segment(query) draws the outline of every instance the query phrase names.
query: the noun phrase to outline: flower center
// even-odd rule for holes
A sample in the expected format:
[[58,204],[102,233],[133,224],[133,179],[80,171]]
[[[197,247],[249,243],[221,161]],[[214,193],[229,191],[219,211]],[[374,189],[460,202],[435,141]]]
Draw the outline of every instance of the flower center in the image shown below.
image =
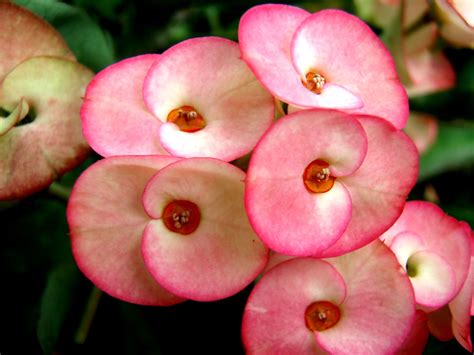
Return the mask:
[[203,117],[191,106],[182,106],[178,108],[171,111],[170,112],[167,117],[167,122],[173,123],[177,125],[181,131],[190,133],[198,131],[202,129],[207,125]]
[[330,328],[337,324],[340,318],[340,312],[339,308],[330,302],[326,301],[312,302],[306,309],[305,314],[305,321],[307,328],[313,331],[322,331]]
[[165,225],[170,231],[186,235],[195,231],[199,225],[200,221],[200,212],[198,206],[192,202],[184,200],[175,200],[167,204],[162,213],[162,218]]
[[306,88],[311,91],[317,94],[321,94],[326,81],[325,77],[318,73],[310,71],[305,75],[306,81],[304,82],[303,83]]
[[309,164],[305,169],[303,176],[303,181],[305,186],[308,191],[317,193],[321,193],[329,191],[333,187],[336,177],[331,176],[329,169],[329,164],[322,160],[316,159]]

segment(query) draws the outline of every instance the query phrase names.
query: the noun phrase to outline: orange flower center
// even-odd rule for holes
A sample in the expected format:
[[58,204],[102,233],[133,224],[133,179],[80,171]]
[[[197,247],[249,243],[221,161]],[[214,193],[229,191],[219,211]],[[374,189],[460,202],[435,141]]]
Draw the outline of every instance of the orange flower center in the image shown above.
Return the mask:
[[323,89],[326,82],[326,80],[324,76],[323,76],[319,73],[310,71],[305,75],[306,81],[303,81],[303,85],[309,90],[317,94],[321,94]]
[[330,328],[337,324],[340,318],[340,312],[339,308],[330,302],[326,301],[320,301],[318,302],[314,302],[307,307],[305,313],[305,321],[307,328],[313,331],[322,331]]
[[181,131],[190,133],[198,131],[202,129],[207,125],[203,117],[191,106],[183,106],[173,110],[168,114],[167,118],[167,122],[173,123],[177,125]]
[[162,213],[162,218],[165,225],[170,231],[185,235],[190,234],[196,230],[200,222],[200,212],[198,206],[192,202],[184,200],[175,200],[167,204]]
[[305,186],[308,191],[317,193],[321,193],[329,191],[333,187],[336,177],[331,176],[329,169],[329,164],[322,160],[316,159],[309,164],[305,169],[303,176],[303,181]]

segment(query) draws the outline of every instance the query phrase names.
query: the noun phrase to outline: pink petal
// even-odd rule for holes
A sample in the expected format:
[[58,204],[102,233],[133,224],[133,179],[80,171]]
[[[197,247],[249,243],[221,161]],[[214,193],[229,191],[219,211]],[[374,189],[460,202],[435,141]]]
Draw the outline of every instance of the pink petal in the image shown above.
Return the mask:
[[141,155],[154,154],[167,155],[168,153],[161,147],[158,134],[161,121],[150,113],[143,102],[142,91],[143,82],[150,67],[160,56],[150,54],[135,57],[124,60],[108,67],[97,74],[88,86],[81,110],[81,115],[84,134],[88,142],[94,150],[103,156],[124,155]]
[[0,60],[0,84],[7,73],[17,65],[29,58],[36,56],[58,56],[74,60],[74,56],[61,36],[50,24],[31,12],[10,2],[0,2],[0,47],[5,53]]
[[82,97],[86,86],[93,75],[89,70],[76,62],[57,57],[34,57],[23,62],[8,73],[1,84],[0,93],[0,106],[12,111],[23,99],[36,116],[33,122],[13,127],[0,138],[0,199],[11,199],[23,197],[44,188],[57,178],[83,161],[89,151],[88,147],[82,135],[79,114]]
[[241,58],[238,44],[223,38],[206,37],[192,39],[179,43],[162,54],[160,58],[151,68],[147,75],[144,85],[144,98],[147,106],[162,122],[166,122],[168,114],[173,110],[186,105],[191,106],[206,120],[206,126],[198,132],[188,133],[171,129],[165,124],[160,132],[160,139],[163,147],[173,155],[185,157],[213,157],[228,161],[233,160],[248,153],[271,123],[274,115],[274,104],[272,96],[263,89]]
[[141,204],[141,196],[148,180],[160,169],[177,160],[176,158],[161,156],[137,156],[133,157],[111,157],[100,161],[88,168],[77,181],[70,197],[67,211],[73,254],[80,269],[96,286],[112,296],[128,302],[149,305],[172,305],[184,300],[168,292],[153,279],[145,267],[140,250],[140,245],[143,231],[149,220]]
[[[363,103],[363,107],[358,107],[353,112],[378,116],[383,118],[399,129],[403,128],[408,117],[408,103],[405,91],[398,78],[392,57],[379,39],[367,25],[355,16],[338,10],[322,10],[308,17],[301,23],[294,35],[291,52],[293,63],[300,76],[304,77],[309,70],[316,70],[323,75],[328,83],[337,84],[360,98]],[[300,102],[295,105],[305,106]]]
[[456,75],[453,68],[448,60],[443,53],[439,51],[437,52],[423,51],[423,52],[405,57],[406,61],[406,66],[413,84],[407,87],[407,91],[410,96],[422,95],[439,91],[450,89],[455,85]]
[[[254,151],[249,166],[246,184],[246,206],[252,225],[258,234],[271,249],[284,254],[305,256],[320,253],[334,243],[344,231],[351,216],[351,198],[345,186],[339,183],[338,177],[353,173],[364,159],[366,147],[366,137],[357,120],[346,114],[337,111],[315,110],[304,110],[278,120],[261,140]],[[327,162],[332,176],[338,176],[332,189],[324,193],[310,193],[305,187],[302,176],[306,167],[315,159],[321,159]]]
[[305,88],[300,79],[305,77],[297,73],[291,61],[290,53],[292,37],[300,23],[311,14],[299,8],[287,5],[267,4],[253,7],[242,16],[239,26],[239,41],[242,52],[242,57],[247,63],[261,83],[275,96],[285,102],[306,107],[349,108],[356,108],[361,107],[362,103],[358,97],[343,87],[332,84],[323,95],[316,95]]
[[314,354],[318,349],[314,333],[305,326],[305,310],[312,303],[318,301],[328,301],[336,305],[340,305],[346,297],[346,289],[344,280],[338,272],[328,263],[324,261],[310,258],[290,260],[278,265],[265,274],[255,287],[249,297],[244,313],[242,325],[242,336],[244,345],[248,353],[257,354]]
[[437,119],[433,116],[428,114],[421,113],[411,112],[406,126],[404,130],[407,134],[413,141],[417,148],[419,153],[421,154],[428,150],[435,142],[438,134],[438,123]]
[[[150,216],[155,219],[148,224],[145,230],[142,245],[142,251],[147,267],[158,282],[175,294],[188,298],[201,301],[211,301],[231,296],[241,290],[254,280],[264,267],[268,258],[268,252],[251,228],[244,210],[244,183],[245,175],[240,169],[218,160],[212,159],[195,158],[181,161],[161,170],[150,180],[143,197],[143,203]],[[184,200],[196,203],[200,211],[200,222],[197,229],[189,235],[183,235],[170,231],[161,220],[163,208],[172,200]]]
[[339,240],[324,253],[325,256],[339,255],[356,249],[370,242],[380,236],[388,227],[392,225],[402,212],[408,194],[416,182],[418,171],[418,156],[416,148],[410,139],[402,132],[395,129],[385,121],[374,117],[363,116],[358,119],[367,133],[368,141],[368,150],[364,161],[358,170],[353,175],[344,177],[339,180],[350,190],[352,202],[352,214],[351,221],[346,230]]
[[447,341],[451,340],[454,336],[452,330],[451,324],[452,320],[452,316],[450,312],[449,307],[447,305],[435,311],[428,314],[428,326],[431,334],[441,341]]
[[392,252],[378,240],[367,246],[337,258],[326,259],[329,263],[333,265],[346,282],[347,296],[341,307],[342,317],[338,324],[332,328],[316,334],[317,339],[321,346],[331,353],[344,353],[361,354],[372,353],[376,354],[391,353],[398,349],[403,343],[406,338],[415,318],[415,305],[412,288],[409,281]]

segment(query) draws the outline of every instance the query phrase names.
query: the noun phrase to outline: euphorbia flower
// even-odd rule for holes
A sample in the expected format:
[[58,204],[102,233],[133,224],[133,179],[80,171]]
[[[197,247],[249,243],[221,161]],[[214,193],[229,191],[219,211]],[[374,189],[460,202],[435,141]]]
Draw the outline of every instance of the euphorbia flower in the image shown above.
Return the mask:
[[[119,63],[105,70],[96,77],[88,88],[82,113],[85,133],[92,146],[101,154],[106,156],[122,154],[169,154],[181,157],[215,157],[229,162],[250,152],[260,137],[272,122],[274,111],[273,97],[264,90],[243,61],[237,43],[222,38],[207,37],[187,40],[172,47],[159,56],[142,56]],[[144,107],[143,99],[149,110]]]
[[159,55],[149,54],[127,59],[109,66],[96,75],[87,88],[83,104],[81,108],[81,113],[84,135],[92,148],[104,157],[118,155],[143,155],[152,154],[169,155],[160,145],[159,137],[160,121],[148,111],[143,100],[142,88],[145,77],[152,64],[158,59]]
[[282,254],[305,256],[315,255],[336,256],[356,249],[375,239],[397,219],[403,208],[406,197],[416,181],[418,156],[414,145],[404,133],[399,131],[382,119],[368,116],[354,116],[338,111],[313,109],[300,111],[286,116],[275,123],[257,145],[251,158],[246,181],[246,206],[252,225],[257,233],[270,248]]
[[321,260],[313,258],[297,258],[283,262],[270,269],[257,284],[250,295],[244,313],[242,328],[242,334],[244,345],[248,353],[257,354],[312,354],[324,351],[329,353],[374,354],[383,354],[394,353],[402,344],[412,326],[415,316],[415,305],[413,293],[409,280],[401,271],[394,254],[378,240],[363,248],[336,258]]
[[73,254],[80,268],[98,287],[115,297],[129,302],[153,305],[169,305],[179,302],[185,298],[207,301],[228,297],[244,288],[261,272],[268,258],[268,252],[249,225],[244,207],[244,173],[234,166],[216,159],[198,158],[179,161],[178,158],[166,156],[131,156],[127,157],[109,157],[91,166],[78,180],[72,192],[68,207],[68,221],[70,226]]
[[312,14],[292,6],[271,4],[258,6],[247,11],[241,19],[239,27],[239,39],[243,57],[263,85],[279,99],[292,105],[308,108],[314,107],[348,109],[355,113],[379,116],[392,123],[398,130],[404,126],[408,116],[408,103],[405,91],[398,79],[392,58],[382,43],[367,25],[354,16],[338,10],[325,10]]
[[9,199],[20,198],[46,187],[60,175],[71,169],[84,159],[89,150],[81,132],[79,113],[81,97],[92,74],[89,70],[78,63],[71,60],[73,56],[60,36],[52,27],[43,20],[24,9],[10,3],[0,2],[0,108],[7,113],[5,118],[0,117],[0,199]]
[[447,305],[459,292],[465,282],[469,268],[471,254],[470,235],[470,229],[466,224],[446,215],[441,209],[432,203],[421,201],[412,201],[407,203],[400,217],[391,228],[379,237],[395,252],[400,263],[409,276],[414,288],[416,300],[420,308],[426,311],[432,311]]

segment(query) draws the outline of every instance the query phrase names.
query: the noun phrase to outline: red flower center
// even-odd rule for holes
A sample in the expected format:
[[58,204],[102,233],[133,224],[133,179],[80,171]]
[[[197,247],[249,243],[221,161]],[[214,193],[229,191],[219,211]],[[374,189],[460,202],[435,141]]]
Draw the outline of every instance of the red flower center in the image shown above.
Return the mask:
[[313,331],[322,331],[330,328],[337,324],[340,318],[340,312],[339,308],[330,302],[326,301],[320,301],[318,302],[314,302],[307,307],[305,313],[305,321],[307,328]]
[[305,75],[306,81],[302,81],[304,86],[309,90],[317,94],[321,94],[323,89],[326,82],[326,80],[324,76],[319,73],[311,71]]
[[168,114],[167,118],[167,122],[173,123],[177,125],[181,131],[192,133],[198,131],[202,129],[207,125],[203,117],[191,106],[183,106],[173,110]]
[[308,191],[317,193],[321,193],[329,191],[333,187],[336,177],[331,176],[329,169],[329,164],[322,160],[316,159],[309,164],[305,169],[303,176],[303,181],[305,186]]
[[178,233],[185,235],[189,234],[195,231],[199,225],[200,221],[200,212],[198,206],[194,203],[189,201],[183,200],[174,200],[167,205],[164,209],[162,214],[162,218],[165,225],[170,231]]

